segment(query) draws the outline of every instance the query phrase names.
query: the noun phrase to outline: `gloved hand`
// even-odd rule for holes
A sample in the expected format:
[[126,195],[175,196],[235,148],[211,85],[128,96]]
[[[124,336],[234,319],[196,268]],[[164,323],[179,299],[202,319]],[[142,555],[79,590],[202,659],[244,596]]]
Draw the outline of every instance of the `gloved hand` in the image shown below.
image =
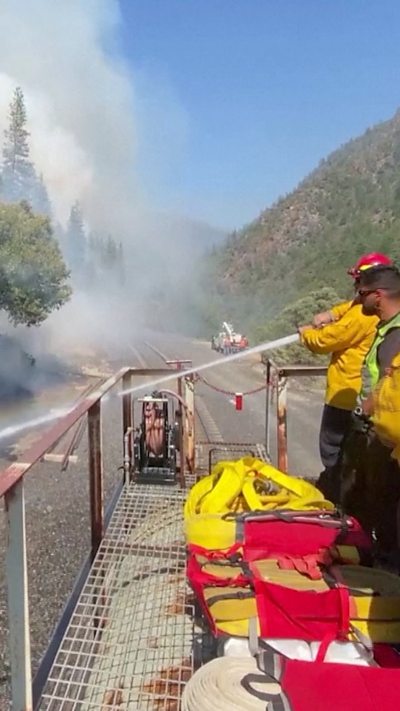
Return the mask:
[[372,425],[370,418],[364,413],[360,407],[358,407],[352,412],[351,421],[351,425],[353,432],[357,432],[365,434],[371,429]]

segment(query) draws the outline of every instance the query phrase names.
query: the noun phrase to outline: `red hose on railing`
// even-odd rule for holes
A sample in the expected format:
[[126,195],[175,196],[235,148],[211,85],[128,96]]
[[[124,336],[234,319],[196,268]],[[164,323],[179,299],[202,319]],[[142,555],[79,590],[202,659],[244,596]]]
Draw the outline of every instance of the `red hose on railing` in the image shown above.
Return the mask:
[[146,402],[144,406],[144,418],[145,440],[148,451],[156,456],[160,456],[163,451],[163,446],[165,438],[165,421],[164,412],[158,407],[156,403],[150,402]]
[[[162,454],[163,446],[165,439],[165,418],[164,413],[155,402],[145,402],[144,411],[145,439],[148,450],[155,455],[158,456]],[[168,395],[176,399],[181,404],[185,411],[191,428],[193,424],[193,415],[182,397],[178,394],[171,390],[164,389],[159,391],[160,395]]]

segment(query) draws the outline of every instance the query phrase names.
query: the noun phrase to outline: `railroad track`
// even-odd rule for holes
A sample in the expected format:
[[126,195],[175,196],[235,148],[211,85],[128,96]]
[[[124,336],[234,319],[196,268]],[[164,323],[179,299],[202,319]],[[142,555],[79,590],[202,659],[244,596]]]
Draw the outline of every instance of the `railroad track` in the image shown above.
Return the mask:
[[144,345],[145,345],[155,354],[162,360],[165,365],[169,359],[162,351],[152,344],[147,341],[144,341]]

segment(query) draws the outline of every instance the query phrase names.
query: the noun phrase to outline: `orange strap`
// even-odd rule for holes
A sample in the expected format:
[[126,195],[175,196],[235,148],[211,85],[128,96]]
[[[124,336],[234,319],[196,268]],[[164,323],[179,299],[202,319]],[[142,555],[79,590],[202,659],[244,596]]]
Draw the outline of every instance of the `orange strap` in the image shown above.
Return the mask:
[[279,568],[286,570],[295,570],[313,580],[317,580],[322,579],[323,575],[320,566],[328,566],[332,564],[333,560],[332,556],[328,549],[322,548],[317,554],[310,554],[303,556],[283,555],[279,556],[277,560]]

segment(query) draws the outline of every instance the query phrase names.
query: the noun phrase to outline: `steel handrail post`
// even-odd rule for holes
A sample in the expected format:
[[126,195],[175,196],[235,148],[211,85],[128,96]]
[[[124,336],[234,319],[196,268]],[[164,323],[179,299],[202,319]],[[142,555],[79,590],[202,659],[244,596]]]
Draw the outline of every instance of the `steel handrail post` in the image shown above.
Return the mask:
[[[186,456],[185,426],[186,413],[185,412],[181,402],[180,401],[178,406],[179,416],[179,422],[180,432],[179,436],[180,442],[180,462],[179,481],[181,488],[185,487]],[[183,391],[182,376],[178,376],[177,387],[178,394],[182,399]],[[178,371],[182,370],[182,365],[179,363],[177,367]]]
[[[123,393],[122,400],[123,436],[124,455],[127,459],[124,461],[124,465],[129,468],[130,475],[132,473],[133,457],[133,442],[134,418],[132,398],[132,394],[129,392],[125,392],[130,390],[132,383],[132,377],[130,372],[123,374],[122,381],[122,389]],[[127,483],[126,470],[124,470],[125,485]]]
[[283,472],[288,472],[288,458],[287,435],[287,393],[288,379],[285,371],[279,369],[277,376],[277,443],[278,469]]
[[271,391],[270,392],[271,384],[271,361],[267,358],[265,372],[266,389],[265,412],[265,445],[267,454],[270,458],[270,413]]
[[99,400],[92,405],[88,411],[88,435],[89,457],[89,480],[90,502],[91,524],[91,550],[93,559],[102,540],[104,533],[104,507],[103,476],[102,439],[101,414],[101,400]]
[[187,443],[187,461],[189,472],[193,474],[195,470],[195,390],[194,392],[195,384],[194,376],[186,376],[184,382],[184,398],[186,405],[184,416],[185,426],[185,432]]
[[11,667],[12,707],[13,711],[32,711],[32,680],[29,612],[28,583],[24,487],[24,478],[21,478],[5,495],[8,540],[6,558],[6,568],[8,596],[9,643]]

